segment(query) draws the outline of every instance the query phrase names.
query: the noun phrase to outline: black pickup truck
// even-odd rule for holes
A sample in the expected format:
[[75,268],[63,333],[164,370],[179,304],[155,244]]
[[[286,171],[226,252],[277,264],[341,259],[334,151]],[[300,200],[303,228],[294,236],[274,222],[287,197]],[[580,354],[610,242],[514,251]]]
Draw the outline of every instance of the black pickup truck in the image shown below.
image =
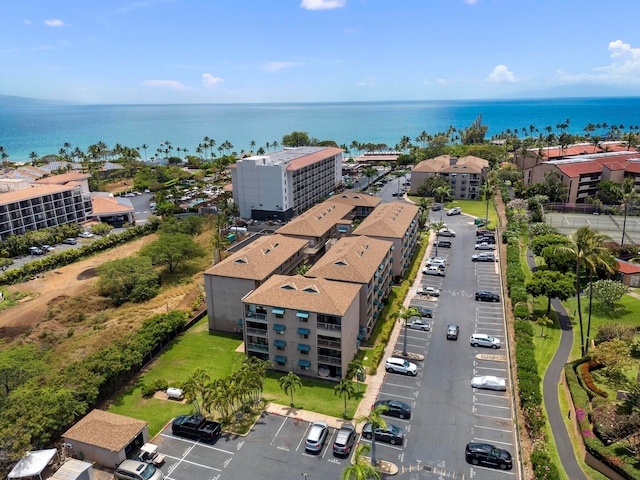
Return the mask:
[[172,423],[172,433],[177,436],[196,438],[205,441],[210,441],[214,439],[220,434],[221,428],[219,423],[214,421],[208,420],[202,415],[182,415],[175,418]]

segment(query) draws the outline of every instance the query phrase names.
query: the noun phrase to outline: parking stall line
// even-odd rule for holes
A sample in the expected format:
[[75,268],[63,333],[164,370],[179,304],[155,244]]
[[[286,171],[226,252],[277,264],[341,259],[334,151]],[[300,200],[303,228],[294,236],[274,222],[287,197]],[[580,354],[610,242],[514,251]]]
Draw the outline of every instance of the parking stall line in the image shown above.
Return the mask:
[[498,396],[495,394],[483,393],[479,391],[476,391],[473,398],[475,403],[476,397],[480,396],[484,396],[489,397],[493,399],[499,398],[504,400],[508,400],[508,398],[505,393],[505,395]]
[[[416,390],[418,390],[415,383],[411,385],[404,385],[396,384],[385,382],[385,386],[386,385],[397,387],[406,388]],[[411,378],[413,378],[412,376]]]
[[500,372],[506,372],[506,369],[500,368],[494,368],[488,367],[478,366],[474,368],[474,375],[476,375],[478,370],[484,370]]
[[509,429],[501,429],[490,427],[478,425],[474,425],[474,428],[479,428],[494,431],[506,433],[513,433],[513,431]]
[[279,433],[284,426],[286,422],[288,417],[285,417],[281,425],[278,429],[271,442],[270,443],[271,446],[276,439]]
[[[217,468],[202,464],[190,461],[183,458],[174,457],[170,455],[165,455],[165,457],[171,459],[179,461],[176,465],[176,467],[181,463],[185,463],[207,469],[213,470],[219,472],[223,471],[222,470]],[[175,467],[173,468],[172,468],[170,473],[174,471]]]
[[[385,396],[389,396],[413,401],[416,397],[415,396],[411,397],[384,392],[381,391],[380,393],[384,393]],[[386,382],[383,386],[387,385]]]
[[474,406],[478,406],[494,408],[510,410],[511,409],[510,406],[505,406],[493,405],[481,403],[476,402],[474,405]]
[[[398,446],[385,443],[383,443],[378,440],[376,443],[376,450],[380,447],[390,448],[396,450],[402,451],[403,447]],[[362,437],[360,441],[360,442],[371,443],[371,440]],[[406,444],[406,438],[404,443]]]
[[510,446],[514,446],[512,442],[502,442],[495,440],[491,440],[482,438],[474,437],[474,441],[475,440],[482,442],[497,443],[504,445]]
[[234,452],[215,447],[206,443],[191,440],[167,434],[161,434],[162,437],[169,438],[190,444],[194,447],[196,446],[201,447],[212,450],[221,452],[227,454],[233,455],[236,453]]
[[511,416],[507,417],[500,417],[492,415],[489,415],[477,413],[475,406],[473,408],[473,412],[474,416],[478,417],[483,418],[501,421],[507,421],[512,419],[512,417]]

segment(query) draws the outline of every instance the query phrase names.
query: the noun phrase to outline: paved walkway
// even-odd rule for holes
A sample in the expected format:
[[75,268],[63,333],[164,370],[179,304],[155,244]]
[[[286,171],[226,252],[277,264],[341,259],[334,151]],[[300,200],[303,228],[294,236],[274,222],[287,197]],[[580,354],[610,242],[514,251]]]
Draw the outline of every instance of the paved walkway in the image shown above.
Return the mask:
[[[568,477],[573,480],[588,480],[577,461],[573,447],[564,422],[564,414],[560,409],[558,393],[558,387],[563,369],[569,357],[572,348],[574,335],[571,321],[560,301],[556,297],[551,303],[558,317],[561,330],[561,337],[559,345],[553,358],[545,373],[543,381],[543,397],[552,434],[554,438],[562,466]],[[527,253],[527,261],[529,268],[533,271],[537,270],[533,252],[529,249]]]

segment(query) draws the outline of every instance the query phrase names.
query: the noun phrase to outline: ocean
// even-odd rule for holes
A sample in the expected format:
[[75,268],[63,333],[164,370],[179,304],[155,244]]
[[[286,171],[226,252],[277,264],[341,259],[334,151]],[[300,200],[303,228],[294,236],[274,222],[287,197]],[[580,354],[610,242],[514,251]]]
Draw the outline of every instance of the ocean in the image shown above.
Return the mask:
[[[350,146],[352,142],[385,144],[392,148],[406,135],[414,141],[423,130],[430,134],[446,131],[450,125],[458,129],[467,127],[480,115],[489,128],[487,138],[505,131],[533,127],[545,134],[545,127],[550,126],[556,131],[556,125],[569,122],[569,133],[584,133],[584,128],[588,123],[629,126],[640,124],[640,97],[617,98],[565,98],[518,100],[376,102],[330,103],[161,105],[49,105],[0,108],[0,144],[13,162],[28,161],[31,151],[40,156],[57,153],[66,142],[85,151],[89,145],[103,142],[111,149],[117,144],[130,147],[148,146],[146,153],[148,159],[169,140],[176,154],[177,147],[192,155],[205,136],[215,140],[216,148],[228,140],[233,146],[232,151],[251,150],[251,141],[255,141],[257,148],[281,142],[283,135],[302,130],[318,140],[334,140],[337,144]],[[145,151],[140,149],[141,158],[145,159]],[[593,134],[604,134],[603,129]]]

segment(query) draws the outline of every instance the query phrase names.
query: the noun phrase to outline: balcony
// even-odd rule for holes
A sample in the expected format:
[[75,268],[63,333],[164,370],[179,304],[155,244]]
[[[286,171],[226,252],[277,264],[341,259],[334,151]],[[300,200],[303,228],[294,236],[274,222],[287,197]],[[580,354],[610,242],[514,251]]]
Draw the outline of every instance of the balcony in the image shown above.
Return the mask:
[[252,312],[247,312],[246,314],[246,318],[248,319],[266,321],[267,319],[267,314],[256,313]]
[[263,329],[253,328],[247,327],[246,330],[247,335],[257,335],[263,337],[268,337],[268,331],[267,329]]
[[339,357],[334,357],[322,355],[318,355],[317,357],[318,361],[319,362],[332,365],[341,365],[343,360]]
[[339,341],[335,341],[321,338],[317,338],[317,345],[320,347],[326,347],[338,350],[341,350],[342,346],[341,342]]
[[341,332],[341,324],[337,324],[321,322],[317,322],[317,328],[332,331],[336,331]]
[[268,352],[270,347],[266,344],[256,343],[252,343],[248,342],[247,345],[247,349],[250,351]]

